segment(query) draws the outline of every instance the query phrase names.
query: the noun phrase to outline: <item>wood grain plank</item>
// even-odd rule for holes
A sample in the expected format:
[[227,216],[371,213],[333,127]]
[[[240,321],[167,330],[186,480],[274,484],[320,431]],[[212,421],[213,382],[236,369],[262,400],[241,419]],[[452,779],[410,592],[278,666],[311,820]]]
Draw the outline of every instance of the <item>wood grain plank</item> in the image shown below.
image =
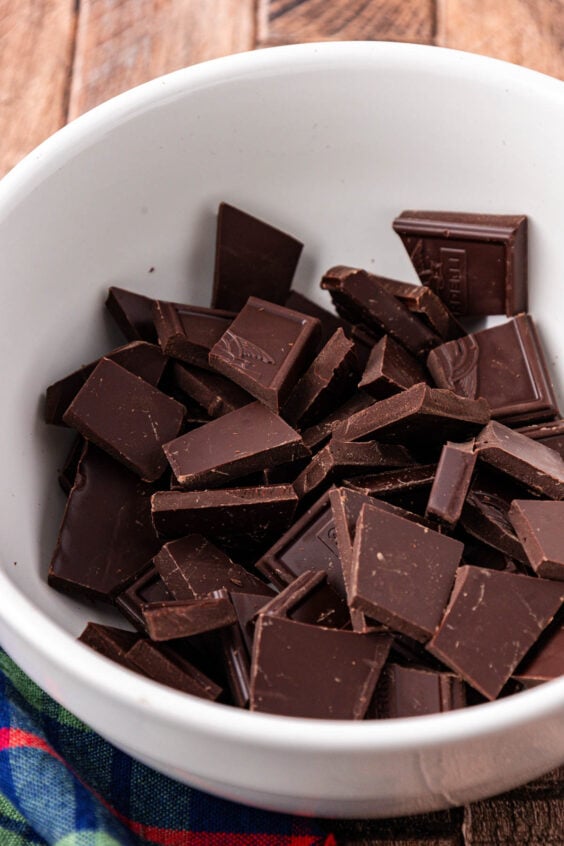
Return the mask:
[[261,46],[308,41],[345,39],[388,40],[411,41],[429,43],[433,41],[435,26],[435,0],[349,0],[345,2],[328,2],[324,0],[259,0],[257,42]]
[[465,809],[463,832],[465,846],[515,846],[520,843],[529,846],[562,846],[564,835],[564,798],[543,799],[536,799],[525,801],[510,799],[485,801],[476,803]]
[[81,0],[78,26],[75,63],[70,97],[69,120],[112,96],[161,74],[201,61],[253,48],[255,29],[254,0]]
[[437,43],[441,45],[488,55],[524,65],[560,78],[564,78],[564,0],[513,0],[496,3],[489,0],[437,0]]
[[5,173],[33,148],[65,123],[70,69],[72,61],[75,21],[74,0],[0,0],[0,176]]

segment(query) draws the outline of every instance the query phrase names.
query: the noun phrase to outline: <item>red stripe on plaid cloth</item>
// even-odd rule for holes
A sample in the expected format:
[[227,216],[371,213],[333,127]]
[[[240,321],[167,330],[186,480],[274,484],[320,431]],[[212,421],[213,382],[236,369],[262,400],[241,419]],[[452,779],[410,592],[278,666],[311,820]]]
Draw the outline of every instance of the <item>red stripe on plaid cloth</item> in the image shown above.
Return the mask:
[[[310,846],[321,845],[318,837],[314,835],[278,835],[219,832],[191,832],[168,829],[143,824],[128,818],[108,803],[101,795],[94,791],[73,771],[73,775],[79,780],[106,809],[135,834],[160,846],[270,846]],[[0,751],[9,748],[28,748],[37,749],[50,755],[70,769],[67,763],[46,740],[32,733],[15,728],[0,728]],[[330,834],[323,842],[322,846],[336,846],[335,838]]]

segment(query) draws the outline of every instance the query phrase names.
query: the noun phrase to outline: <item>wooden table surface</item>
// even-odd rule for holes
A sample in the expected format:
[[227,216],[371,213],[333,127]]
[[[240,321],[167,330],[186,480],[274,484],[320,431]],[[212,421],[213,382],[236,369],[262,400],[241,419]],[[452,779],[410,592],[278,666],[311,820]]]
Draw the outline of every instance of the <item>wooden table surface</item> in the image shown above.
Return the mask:
[[[304,41],[348,39],[394,40],[442,45],[506,59],[564,79],[564,0],[302,0],[0,0],[0,177],[28,152],[69,120],[119,92],[158,75],[200,61],[253,48]],[[510,794],[464,808],[418,817],[389,820],[326,823],[340,844],[369,846],[564,846],[564,768]]]

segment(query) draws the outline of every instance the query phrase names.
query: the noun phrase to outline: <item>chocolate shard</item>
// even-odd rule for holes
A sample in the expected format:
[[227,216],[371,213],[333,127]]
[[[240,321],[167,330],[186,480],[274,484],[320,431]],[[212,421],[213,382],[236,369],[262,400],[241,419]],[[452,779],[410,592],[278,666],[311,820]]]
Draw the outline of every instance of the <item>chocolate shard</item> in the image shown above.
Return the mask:
[[377,399],[381,400],[419,383],[429,383],[429,376],[424,367],[406,350],[390,336],[386,335],[372,347],[369,358],[358,386],[365,390]]
[[141,632],[147,634],[146,625],[142,612],[142,608],[145,604],[169,600],[174,598],[165,585],[152,561],[145,566],[134,580],[118,594],[115,600],[116,606],[125,617]]
[[99,446],[146,481],[156,481],[165,471],[167,464],[161,445],[177,436],[182,425],[185,411],[184,407],[148,383],[108,359],[102,358],[65,413],[64,421],[75,428],[86,438]]
[[199,307],[159,300],[153,303],[153,318],[158,337],[158,341],[164,354],[171,357],[204,369],[209,369],[208,357],[211,349],[232,323],[235,312]]
[[459,397],[450,391],[430,387],[424,384],[417,384],[411,388],[374,404],[356,413],[336,426],[333,433],[336,438],[346,441],[370,438],[386,441],[400,441],[405,444],[425,440],[430,445],[450,440],[462,441],[476,434],[489,420],[489,407],[484,399],[475,400]]
[[298,499],[291,485],[272,485],[267,486],[200,491],[159,491],[152,496],[151,503],[154,526],[160,535],[170,538],[178,538],[188,534],[200,532],[225,547],[252,549],[273,543],[275,538],[288,529],[296,509]]
[[194,636],[200,634],[216,630],[234,624],[237,620],[237,616],[228,598],[205,597],[200,599],[186,600],[168,600],[145,604],[142,608],[142,612],[148,634],[152,641],[159,642]]
[[136,666],[127,658],[127,653],[140,638],[139,634],[116,627],[92,622],[88,622],[78,640],[87,645],[104,656],[129,669],[137,670]]
[[375,690],[372,708],[375,712],[374,716],[380,719],[412,717],[449,711],[464,707],[466,703],[465,685],[459,677],[451,673],[433,671],[426,668],[403,666],[389,662],[384,668]]
[[[158,346],[142,341],[135,341],[109,352],[105,357],[111,360],[155,386],[157,385],[163,373],[167,361]],[[63,419],[64,414],[78,392],[86,382],[100,360],[98,359],[72,373],[48,387],[45,396],[44,418],[47,423],[58,425],[65,425]]]
[[332,411],[336,403],[345,399],[354,389],[358,380],[358,365],[354,342],[348,339],[340,327],[326,344],[296,384],[282,409],[283,416],[295,425],[299,424],[300,428],[307,427]]
[[165,645],[157,645],[146,639],[141,639],[127,652],[126,657],[142,672],[155,681],[201,698],[213,701],[217,700],[222,694],[222,689],[184,657]]
[[68,499],[57,542],[50,565],[48,581],[51,586],[64,592],[111,601],[153,556],[160,546],[151,521],[151,495],[154,489],[93,445],[87,444],[78,467],[76,481]]
[[282,305],[289,293],[295,271],[303,246],[297,239],[267,223],[223,201],[218,208],[215,264],[212,303],[213,308],[224,308],[236,311],[243,307],[249,296],[257,296]]
[[502,477],[479,473],[467,494],[460,520],[460,525],[466,533],[486,545],[505,554],[513,560],[524,564],[528,563],[525,551],[510,522],[508,514],[512,499],[518,494],[523,493],[521,489]]
[[537,575],[548,579],[564,580],[564,538],[562,532],[564,517],[564,501],[528,500],[513,500],[508,513],[509,519],[523,547],[530,565]]
[[232,382],[219,374],[179,362],[173,362],[173,378],[179,389],[202,407],[210,418],[215,418],[227,414],[252,402],[253,398],[248,393]]
[[377,621],[422,642],[429,640],[439,623],[448,600],[464,545],[454,539],[365,503],[362,507],[356,529],[352,558],[351,607],[359,609]]
[[284,304],[288,308],[301,313],[318,319],[321,325],[322,343],[324,346],[332,336],[340,327],[348,337],[351,331],[350,325],[332,312],[327,310],[298,291],[291,290]]
[[353,323],[362,323],[376,332],[377,337],[384,333],[388,333],[414,355],[424,355],[434,346],[440,342],[440,338],[416,315],[411,312],[402,302],[387,291],[380,281],[379,277],[360,269],[342,266],[336,266],[327,271],[321,282],[321,287],[329,291],[338,312],[342,317]]
[[514,672],[513,678],[523,688],[529,688],[564,675],[564,625],[561,620],[555,619],[547,628],[533,647],[526,655]]
[[431,211],[409,211],[402,212],[394,221],[392,226],[402,240],[422,283],[432,289],[455,315],[475,315],[506,314],[510,316],[527,310],[527,218],[522,215],[500,215]]
[[283,616],[300,622],[332,628],[342,628],[349,627],[350,621],[349,615],[340,598],[337,594],[327,583],[327,574],[321,570],[309,570],[302,573],[278,594],[266,603],[258,610],[257,614]]
[[560,419],[543,423],[530,425],[525,427],[521,427],[516,430],[534,440],[538,440],[543,444],[554,450],[564,458],[564,420]]
[[153,301],[150,297],[117,287],[113,286],[109,288],[106,306],[125,338],[130,341],[142,340],[153,344],[157,343],[157,333],[154,325],[152,309]]
[[463,443],[448,442],[443,446],[430,493],[426,511],[427,515],[437,518],[440,522],[450,527],[454,527],[460,518],[474,472],[477,456],[474,450],[474,441],[470,441]]
[[480,433],[476,439],[475,446],[479,460],[490,465],[541,496],[553,499],[564,499],[564,460],[558,453],[541,443],[510,429],[497,421],[491,421]]
[[321,335],[321,325],[317,319],[255,297],[250,297],[230,326],[217,341],[209,353],[209,363],[212,368],[227,377],[276,412],[280,411],[297,381],[310,364],[318,349]]
[[85,442],[84,438],[80,435],[76,435],[71,445],[68,453],[58,474],[58,478],[59,484],[64,493],[68,496],[75,482],[79,462],[84,448]]
[[450,600],[438,629],[427,646],[428,650],[488,699],[495,699],[519,663],[551,621],[564,600],[564,587],[562,583],[528,576],[463,565],[459,570]]
[[388,278],[380,277],[380,281],[385,290],[397,297],[408,309],[421,317],[439,337],[446,341],[465,336],[466,331],[441,299],[431,288],[426,285],[405,283]]
[[250,692],[250,651],[239,621],[239,615],[230,599],[230,595],[225,589],[212,592],[212,597],[230,602],[236,621],[231,625],[218,629],[215,634],[217,647],[227,686],[231,695],[232,704],[242,708],[247,708],[249,704]]
[[302,438],[305,445],[312,451],[320,447],[329,440],[333,432],[341,422],[346,420],[358,411],[365,409],[373,405],[375,401],[373,397],[366,393],[360,390],[352,394],[354,395],[340,405],[323,420],[316,424],[306,429],[302,433]]
[[532,320],[527,314],[521,314],[506,323],[488,328],[444,344],[431,351],[427,360],[427,365],[438,387],[447,388],[459,395],[473,399],[479,397],[485,398],[490,406],[492,417],[512,425],[549,419],[557,413],[557,405],[542,348]]
[[164,453],[180,486],[185,489],[225,486],[232,480],[261,470],[267,466],[272,467],[299,459],[309,455],[300,435],[275,413],[261,403],[255,401],[206,424],[164,444]]
[[348,486],[368,496],[374,496],[384,499],[410,493],[421,490],[425,493],[426,500],[435,478],[437,467],[435,463],[425,465],[416,465],[405,467],[395,470],[388,470],[374,474],[344,480]]
[[171,595],[176,599],[202,599],[219,590],[226,590],[232,593],[242,592],[269,597],[274,593],[271,588],[243,567],[231,560],[229,556],[200,534],[191,534],[165,544],[153,561],[157,570]]
[[247,650],[250,656],[252,649],[252,645],[254,637],[254,633],[255,621],[261,608],[269,601],[264,595],[241,592],[230,592],[230,598],[237,615],[239,627]]
[[366,712],[377,681],[390,649],[392,639],[389,635],[380,633],[363,634],[309,625],[273,615],[260,615],[257,622],[251,667],[251,687],[250,710],[299,717],[338,719],[362,719]]

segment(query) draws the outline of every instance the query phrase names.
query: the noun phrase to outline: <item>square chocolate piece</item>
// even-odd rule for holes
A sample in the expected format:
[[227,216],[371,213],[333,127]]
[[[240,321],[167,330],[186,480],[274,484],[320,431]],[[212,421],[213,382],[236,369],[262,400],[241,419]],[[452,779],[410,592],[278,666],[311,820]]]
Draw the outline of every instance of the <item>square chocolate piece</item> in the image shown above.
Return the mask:
[[482,315],[505,314],[510,316],[527,310],[527,218],[523,215],[500,215],[431,211],[403,211],[392,225],[402,240],[422,283],[436,292],[455,315]]

